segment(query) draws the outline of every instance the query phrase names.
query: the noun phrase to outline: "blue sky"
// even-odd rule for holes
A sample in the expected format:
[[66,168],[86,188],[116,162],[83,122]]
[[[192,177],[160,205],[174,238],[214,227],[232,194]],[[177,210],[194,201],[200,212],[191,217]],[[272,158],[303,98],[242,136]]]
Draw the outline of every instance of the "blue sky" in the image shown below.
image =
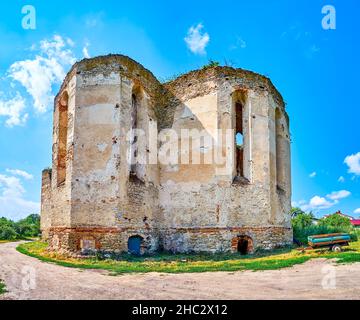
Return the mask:
[[[28,1],[36,10],[36,30],[22,29],[22,9],[25,1],[9,0],[0,3],[0,215],[16,219],[38,210],[40,200],[41,170],[51,165],[52,115],[51,97],[56,93],[63,75],[69,70],[71,63],[84,57],[112,53],[122,53],[132,57],[151,70],[158,78],[163,79],[202,66],[211,59],[261,73],[270,77],[285,99],[291,122],[292,152],[293,203],[321,215],[340,210],[357,218],[360,214],[360,191],[360,132],[359,127],[360,111],[358,98],[360,69],[358,8],[356,0],[302,0],[210,1],[100,1],[96,0],[78,1]],[[323,30],[321,22],[324,16],[321,12],[324,5],[333,5],[336,10],[336,30]]]

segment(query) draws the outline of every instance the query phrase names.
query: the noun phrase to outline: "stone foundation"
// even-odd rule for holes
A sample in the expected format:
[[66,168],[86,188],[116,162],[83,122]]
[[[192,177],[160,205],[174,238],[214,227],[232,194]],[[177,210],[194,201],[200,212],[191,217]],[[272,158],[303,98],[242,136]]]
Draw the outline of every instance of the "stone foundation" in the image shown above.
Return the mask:
[[142,238],[140,252],[142,254],[151,254],[160,251],[175,253],[210,252],[214,253],[219,252],[239,252],[239,241],[245,241],[247,246],[245,249],[246,253],[250,254],[260,249],[265,250],[269,250],[293,244],[292,243],[292,231],[290,228],[276,227],[254,227],[220,228],[177,228],[162,230],[163,231],[131,228],[92,228],[88,227],[68,228],[51,228],[49,234],[49,250],[67,253],[81,253],[89,250],[94,252],[99,251],[128,252],[128,241],[130,237],[138,236]]

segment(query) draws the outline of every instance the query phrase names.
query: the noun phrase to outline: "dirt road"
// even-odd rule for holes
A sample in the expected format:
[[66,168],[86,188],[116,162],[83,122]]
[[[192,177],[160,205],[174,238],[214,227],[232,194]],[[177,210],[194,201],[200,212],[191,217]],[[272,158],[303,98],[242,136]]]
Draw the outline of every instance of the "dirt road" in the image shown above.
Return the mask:
[[8,293],[0,296],[0,299],[191,299],[297,299],[360,299],[360,263],[344,265],[338,265],[322,259],[315,259],[301,265],[281,270],[252,272],[253,271],[180,274],[163,274],[155,273],[112,276],[103,271],[67,268],[48,263],[20,254],[15,250],[17,243],[0,244],[0,279],[5,281]]

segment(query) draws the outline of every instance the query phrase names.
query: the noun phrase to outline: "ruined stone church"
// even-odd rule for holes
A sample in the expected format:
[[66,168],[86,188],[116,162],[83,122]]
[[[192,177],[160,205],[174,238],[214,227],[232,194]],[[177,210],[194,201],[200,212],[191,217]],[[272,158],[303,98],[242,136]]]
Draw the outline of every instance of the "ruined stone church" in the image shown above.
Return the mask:
[[123,55],[108,55],[80,61],[75,64],[67,75],[55,99],[53,121],[52,169],[43,170],[41,200],[41,226],[43,239],[48,240],[50,250],[78,253],[87,250],[100,250],[141,254],[162,251],[175,252],[230,252],[251,253],[258,249],[271,249],[293,243],[290,219],[291,198],[290,147],[289,120],[282,97],[268,78],[249,71],[228,67],[210,66],[184,74],[169,82],[161,83],[142,65]]

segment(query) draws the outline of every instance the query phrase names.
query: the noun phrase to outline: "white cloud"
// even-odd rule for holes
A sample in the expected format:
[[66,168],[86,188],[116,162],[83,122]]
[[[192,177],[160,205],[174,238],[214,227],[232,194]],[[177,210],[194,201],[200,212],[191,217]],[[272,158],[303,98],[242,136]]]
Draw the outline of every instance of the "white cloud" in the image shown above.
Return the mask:
[[301,200],[299,201],[293,201],[292,203],[292,207],[299,207],[307,203],[306,202],[305,200]]
[[[73,43],[71,39],[64,40],[61,36],[56,35],[50,40],[41,40],[39,47],[39,53],[32,59],[18,61],[12,64],[9,69],[8,72],[10,78],[20,83],[34,100],[34,106],[35,110],[41,113],[45,112],[52,105],[54,96],[52,92],[52,86],[56,84],[60,84],[63,80],[65,76],[65,68],[73,64],[76,60],[72,51],[67,47],[72,45]],[[35,45],[33,48],[37,48]]]
[[346,190],[341,190],[339,191],[335,191],[330,194],[327,195],[327,199],[328,198],[332,200],[339,200],[347,197],[351,195],[351,192],[350,192]]
[[14,197],[19,196],[25,192],[24,188],[23,188],[19,178],[14,177],[12,176],[8,176],[0,174],[0,188],[2,188],[3,193],[3,196]]
[[323,197],[317,196],[315,196],[310,200],[309,205],[310,207],[316,209],[324,209],[332,207],[335,203],[329,201]]
[[70,38],[66,38],[66,40],[67,44],[71,47],[74,47],[75,46],[75,42]]
[[25,171],[17,169],[6,169],[6,172],[25,178],[26,180],[30,180],[33,179],[33,175],[30,174]]
[[84,46],[82,51],[84,58],[90,58],[90,55],[88,49],[90,44],[87,42],[86,42],[85,46]]
[[26,200],[24,197],[25,190],[21,183],[20,179],[16,177],[4,175],[0,174],[0,215],[10,219],[17,220],[25,217],[29,214],[34,213],[39,213],[40,208],[40,204],[36,202]]
[[341,183],[345,182],[345,178],[342,176],[341,175],[338,179],[338,182],[342,182]]
[[206,54],[206,50],[205,49],[209,42],[210,38],[209,34],[203,31],[204,26],[200,23],[195,26],[191,26],[188,31],[187,35],[184,39],[186,43],[189,50],[195,54],[199,54],[201,55]]
[[28,117],[28,113],[24,113],[26,106],[24,98],[19,94],[21,93],[17,93],[15,97],[9,100],[4,100],[0,98],[0,117],[2,116],[7,117],[6,121],[5,122],[7,126],[12,127],[18,125],[23,125],[26,121]]
[[345,158],[344,163],[348,165],[349,169],[348,170],[349,173],[352,173],[356,175],[360,175],[360,152],[359,152],[356,154],[350,155]]
[[339,200],[343,199],[351,195],[351,192],[350,192],[346,190],[342,190],[338,191],[335,191],[323,197],[317,195],[312,198],[311,198],[309,202],[301,203],[297,203],[303,211],[317,211],[325,209],[328,209],[339,203]]
[[356,209],[354,211],[355,214],[360,214],[360,208]]
[[317,174],[316,172],[312,172],[309,176],[310,178],[314,178]]

